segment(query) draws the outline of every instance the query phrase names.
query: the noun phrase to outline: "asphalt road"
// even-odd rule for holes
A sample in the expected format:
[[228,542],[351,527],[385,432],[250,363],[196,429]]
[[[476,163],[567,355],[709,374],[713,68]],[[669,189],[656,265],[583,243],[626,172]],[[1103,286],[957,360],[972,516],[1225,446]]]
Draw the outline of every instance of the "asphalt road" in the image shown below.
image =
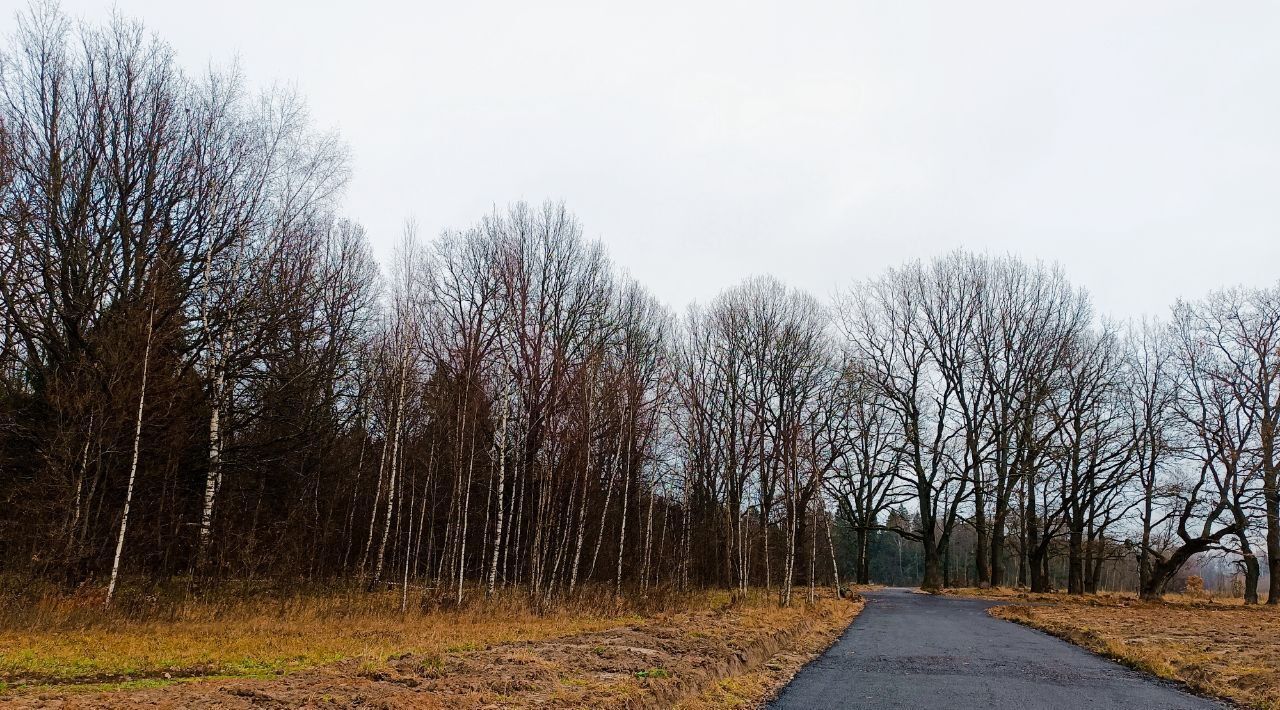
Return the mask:
[[1131,670],[1036,630],[989,617],[985,611],[993,602],[927,595],[900,588],[867,593],[867,606],[832,649],[804,668],[769,707],[786,710],[835,708],[967,710],[981,708],[1013,708],[1019,710],[1075,710],[1083,708],[1142,710],[1224,709],[1228,706],[1187,694],[1173,686]]

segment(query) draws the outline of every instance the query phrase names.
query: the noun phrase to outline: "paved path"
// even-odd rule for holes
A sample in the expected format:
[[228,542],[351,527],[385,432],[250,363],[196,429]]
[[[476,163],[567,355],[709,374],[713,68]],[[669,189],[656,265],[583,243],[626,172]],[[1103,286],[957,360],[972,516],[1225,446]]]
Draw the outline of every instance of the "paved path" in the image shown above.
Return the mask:
[[1141,674],[1038,631],[988,616],[985,611],[993,602],[919,594],[902,588],[865,593],[868,605],[837,643],[818,659],[803,669],[770,707],[787,710],[834,708],[966,710],[980,708],[1012,708],[1018,710],[1075,710],[1085,708],[1136,710],[1182,710],[1221,709],[1227,706],[1187,694],[1170,685]]

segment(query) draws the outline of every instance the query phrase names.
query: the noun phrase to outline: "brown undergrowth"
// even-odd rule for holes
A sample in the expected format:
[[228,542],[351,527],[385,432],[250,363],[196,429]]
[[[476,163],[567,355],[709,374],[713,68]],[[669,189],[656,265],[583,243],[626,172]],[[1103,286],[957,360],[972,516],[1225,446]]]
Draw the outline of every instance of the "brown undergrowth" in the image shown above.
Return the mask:
[[1078,597],[1062,594],[1030,594],[973,590],[961,594],[1002,599],[1013,603],[992,608],[989,614],[1036,628],[1153,675],[1185,684],[1198,693],[1223,698],[1245,707],[1261,710],[1280,710],[1280,608],[1243,605],[1238,599],[1198,599],[1175,594],[1160,602],[1144,602],[1131,595],[1111,593]]
[[[0,670],[7,686],[0,690],[0,700],[17,706],[128,707],[372,706],[377,707],[518,707],[541,704],[557,707],[665,707],[713,689],[728,679],[784,668],[789,654],[830,640],[856,615],[861,603],[825,596],[781,610],[774,596],[755,591],[743,597],[714,592],[674,596],[616,609],[605,598],[533,614],[518,593],[456,609],[414,608],[401,616],[397,594],[315,594],[257,602],[187,602],[160,618],[114,613],[94,621],[66,600],[53,600],[26,614],[35,626],[0,629]],[[690,707],[742,707],[726,700]],[[745,681],[769,690],[767,678]],[[754,701],[750,690],[742,690],[743,704]]]

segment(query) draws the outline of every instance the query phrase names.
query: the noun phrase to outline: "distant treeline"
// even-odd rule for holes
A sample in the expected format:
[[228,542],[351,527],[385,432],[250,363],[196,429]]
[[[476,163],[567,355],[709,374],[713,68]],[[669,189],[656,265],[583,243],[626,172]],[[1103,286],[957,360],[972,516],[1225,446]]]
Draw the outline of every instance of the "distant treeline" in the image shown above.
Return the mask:
[[[1158,596],[1193,555],[1216,551],[1238,561],[1253,600],[1262,566],[1272,569],[1269,601],[1280,599],[1276,432],[1280,423],[1280,288],[1226,291],[1174,307],[1169,322],[1107,323],[1057,268],[961,252],[893,269],[826,302],[762,276],[676,316],[616,267],[562,204],[515,205],[425,241],[409,225],[385,274],[371,255],[364,229],[337,214],[349,158],[339,138],[313,128],[298,96],[277,90],[255,94],[235,71],[182,72],[168,46],[125,19],[100,27],[74,25],[53,6],[35,5],[6,46],[0,69],[0,562],[8,573],[109,589],[121,578],[343,580],[421,590],[447,601],[515,584],[541,602],[603,587],[618,595],[689,586],[771,587],[789,604],[795,589],[834,582],[839,571],[867,581],[890,539],[918,552],[919,582],[1054,586],[1062,568],[1071,592],[1097,590],[1106,564],[1126,556],[1138,564],[1142,592]],[[973,549],[953,556],[958,535]]]
[[[900,587],[918,587],[923,581],[924,566],[922,544],[885,529],[867,532],[866,581]],[[1202,578],[1206,590],[1219,594],[1240,596],[1243,592],[1244,576],[1238,555],[1228,548],[1195,558],[1182,568],[1168,584],[1167,591],[1182,592],[1186,587],[1188,577],[1194,575]],[[1138,555],[1136,549],[1122,540],[1109,540],[1100,566],[1096,567],[1089,590],[1133,592],[1138,590],[1142,580],[1138,570]],[[972,587],[978,585],[976,560],[977,540],[972,525],[961,522],[952,534],[942,562],[944,587]],[[841,579],[855,580],[858,576],[860,534],[840,518],[834,518],[835,543]],[[1058,539],[1049,554],[1048,588],[1055,590],[1067,590],[1070,570],[1067,540]],[[904,504],[889,512],[891,524],[919,525]],[[1014,538],[1013,545],[1006,551],[1007,569],[1017,569],[1020,564],[1019,540]],[[1261,580],[1266,583],[1267,573],[1264,567]]]

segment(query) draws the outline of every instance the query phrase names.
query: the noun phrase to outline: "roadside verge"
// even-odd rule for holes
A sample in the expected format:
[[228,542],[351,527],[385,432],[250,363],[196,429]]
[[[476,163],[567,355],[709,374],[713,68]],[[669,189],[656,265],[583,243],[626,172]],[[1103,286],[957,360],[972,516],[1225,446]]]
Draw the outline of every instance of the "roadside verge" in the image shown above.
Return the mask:
[[1256,710],[1280,710],[1280,610],[1234,604],[1142,602],[1123,598],[1088,599],[1039,601],[1034,604],[1012,604],[990,608],[988,614],[1034,628],[1151,675],[1183,685],[1193,692]]
[[802,597],[789,608],[778,608],[771,594],[756,593],[714,609],[655,615],[624,626],[545,639],[490,645],[440,655],[404,653],[378,661],[353,659],[272,678],[219,679],[111,692],[51,692],[6,698],[15,707],[210,707],[214,708],[354,706],[436,708],[572,707],[611,708],[724,708],[757,705],[816,652],[828,646],[862,609],[861,598],[835,600],[829,591],[809,604]]

